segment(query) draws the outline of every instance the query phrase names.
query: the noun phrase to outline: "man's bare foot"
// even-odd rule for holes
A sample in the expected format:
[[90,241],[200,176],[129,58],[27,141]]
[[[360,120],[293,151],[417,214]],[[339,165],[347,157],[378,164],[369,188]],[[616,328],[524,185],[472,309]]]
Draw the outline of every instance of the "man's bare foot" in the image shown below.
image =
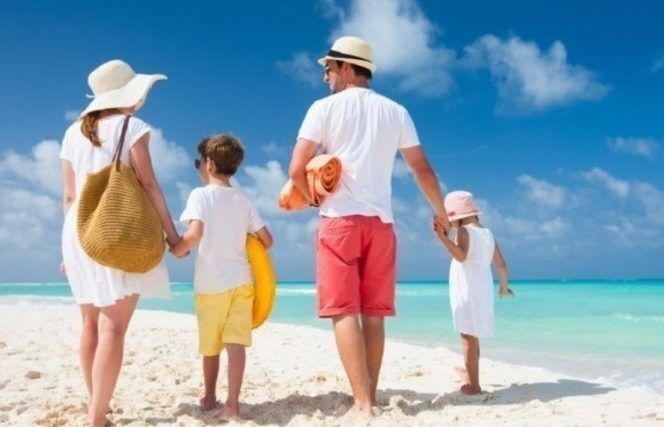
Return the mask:
[[467,370],[462,367],[458,366],[454,368],[456,372],[459,377],[459,379],[462,383],[467,384],[469,381]]
[[210,411],[216,409],[219,403],[216,399],[216,396],[205,396],[200,399],[200,404],[202,412],[203,411]]
[[459,392],[465,395],[476,395],[481,393],[481,388],[477,385],[472,385],[468,383],[465,384],[460,387]]

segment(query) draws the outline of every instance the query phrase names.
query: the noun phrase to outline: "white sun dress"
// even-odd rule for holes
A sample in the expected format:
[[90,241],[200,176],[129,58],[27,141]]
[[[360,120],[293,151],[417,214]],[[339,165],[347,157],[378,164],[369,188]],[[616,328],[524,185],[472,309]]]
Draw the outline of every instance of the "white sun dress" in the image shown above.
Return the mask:
[[463,263],[452,259],[449,275],[449,297],[454,327],[457,332],[478,337],[491,337],[494,333],[494,298],[493,279],[491,267],[495,246],[495,240],[490,230],[470,224],[464,227],[469,235],[469,245],[467,257]]
[[[153,269],[145,273],[129,273],[104,266],[96,262],[85,253],[79,242],[77,228],[78,199],[87,178],[87,174],[97,172],[110,164],[119,140],[124,115],[118,114],[100,119],[98,123],[98,134],[102,143],[100,147],[96,147],[81,133],[81,121],[74,122],[67,130],[63,139],[60,158],[70,162],[75,174],[76,199],[65,217],[62,235],[62,253],[68,281],[77,304],[92,304],[98,307],[112,306],[118,300],[133,294],[139,294],[143,297],[153,297],[166,298],[170,297],[169,275],[163,260]],[[150,131],[150,127],[139,119],[132,117],[129,122],[121,159],[123,163],[129,164],[129,149],[144,135]]]

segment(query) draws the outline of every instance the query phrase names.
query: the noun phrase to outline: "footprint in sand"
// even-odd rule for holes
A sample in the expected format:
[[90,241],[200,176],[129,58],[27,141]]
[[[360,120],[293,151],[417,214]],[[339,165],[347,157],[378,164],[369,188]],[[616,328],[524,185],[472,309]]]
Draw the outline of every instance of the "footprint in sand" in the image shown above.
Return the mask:
[[4,342],[0,341],[0,349],[4,348],[8,345]]
[[28,371],[25,376],[27,378],[32,380],[41,378],[41,373],[37,371]]

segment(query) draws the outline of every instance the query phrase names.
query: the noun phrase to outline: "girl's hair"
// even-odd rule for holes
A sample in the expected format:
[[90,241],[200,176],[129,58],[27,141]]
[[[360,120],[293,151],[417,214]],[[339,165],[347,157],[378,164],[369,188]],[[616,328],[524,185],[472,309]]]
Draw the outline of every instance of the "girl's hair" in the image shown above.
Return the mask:
[[83,117],[81,126],[81,130],[84,136],[89,139],[93,146],[97,147],[101,146],[101,142],[98,135],[98,122],[102,111],[94,111],[87,114]]

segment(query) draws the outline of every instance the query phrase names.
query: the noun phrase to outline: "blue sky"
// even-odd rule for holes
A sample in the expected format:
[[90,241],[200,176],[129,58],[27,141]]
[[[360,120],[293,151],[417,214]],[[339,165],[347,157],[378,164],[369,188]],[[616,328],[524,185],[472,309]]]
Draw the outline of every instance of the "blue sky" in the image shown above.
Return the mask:
[[[189,190],[199,184],[191,164],[199,138],[214,132],[231,131],[244,140],[248,153],[237,183],[253,198],[278,239],[273,254],[281,280],[310,280],[313,276],[315,213],[283,214],[275,204],[298,127],[310,103],[328,94],[315,61],[338,35],[359,35],[373,43],[378,69],[372,87],[408,107],[428,155],[447,190],[468,189],[480,200],[482,219],[496,234],[515,278],[633,278],[664,277],[664,27],[664,7],[653,2],[558,2],[553,6],[523,2],[467,2],[395,0],[177,3],[173,2],[72,2],[65,5],[48,2],[4,2],[0,14],[0,53],[3,59],[0,69],[0,233],[2,281],[58,281],[60,222],[58,143],[73,116],[87,104],[87,74],[99,64],[115,57],[129,62],[138,72],[167,74],[170,80],[156,85],[139,116],[155,127],[152,145],[155,164],[174,217],[180,213]],[[394,181],[394,205],[399,241],[399,276],[401,280],[445,279],[450,260],[429,233],[429,211],[402,162],[397,160]],[[168,260],[173,280],[190,280],[194,262]]]

